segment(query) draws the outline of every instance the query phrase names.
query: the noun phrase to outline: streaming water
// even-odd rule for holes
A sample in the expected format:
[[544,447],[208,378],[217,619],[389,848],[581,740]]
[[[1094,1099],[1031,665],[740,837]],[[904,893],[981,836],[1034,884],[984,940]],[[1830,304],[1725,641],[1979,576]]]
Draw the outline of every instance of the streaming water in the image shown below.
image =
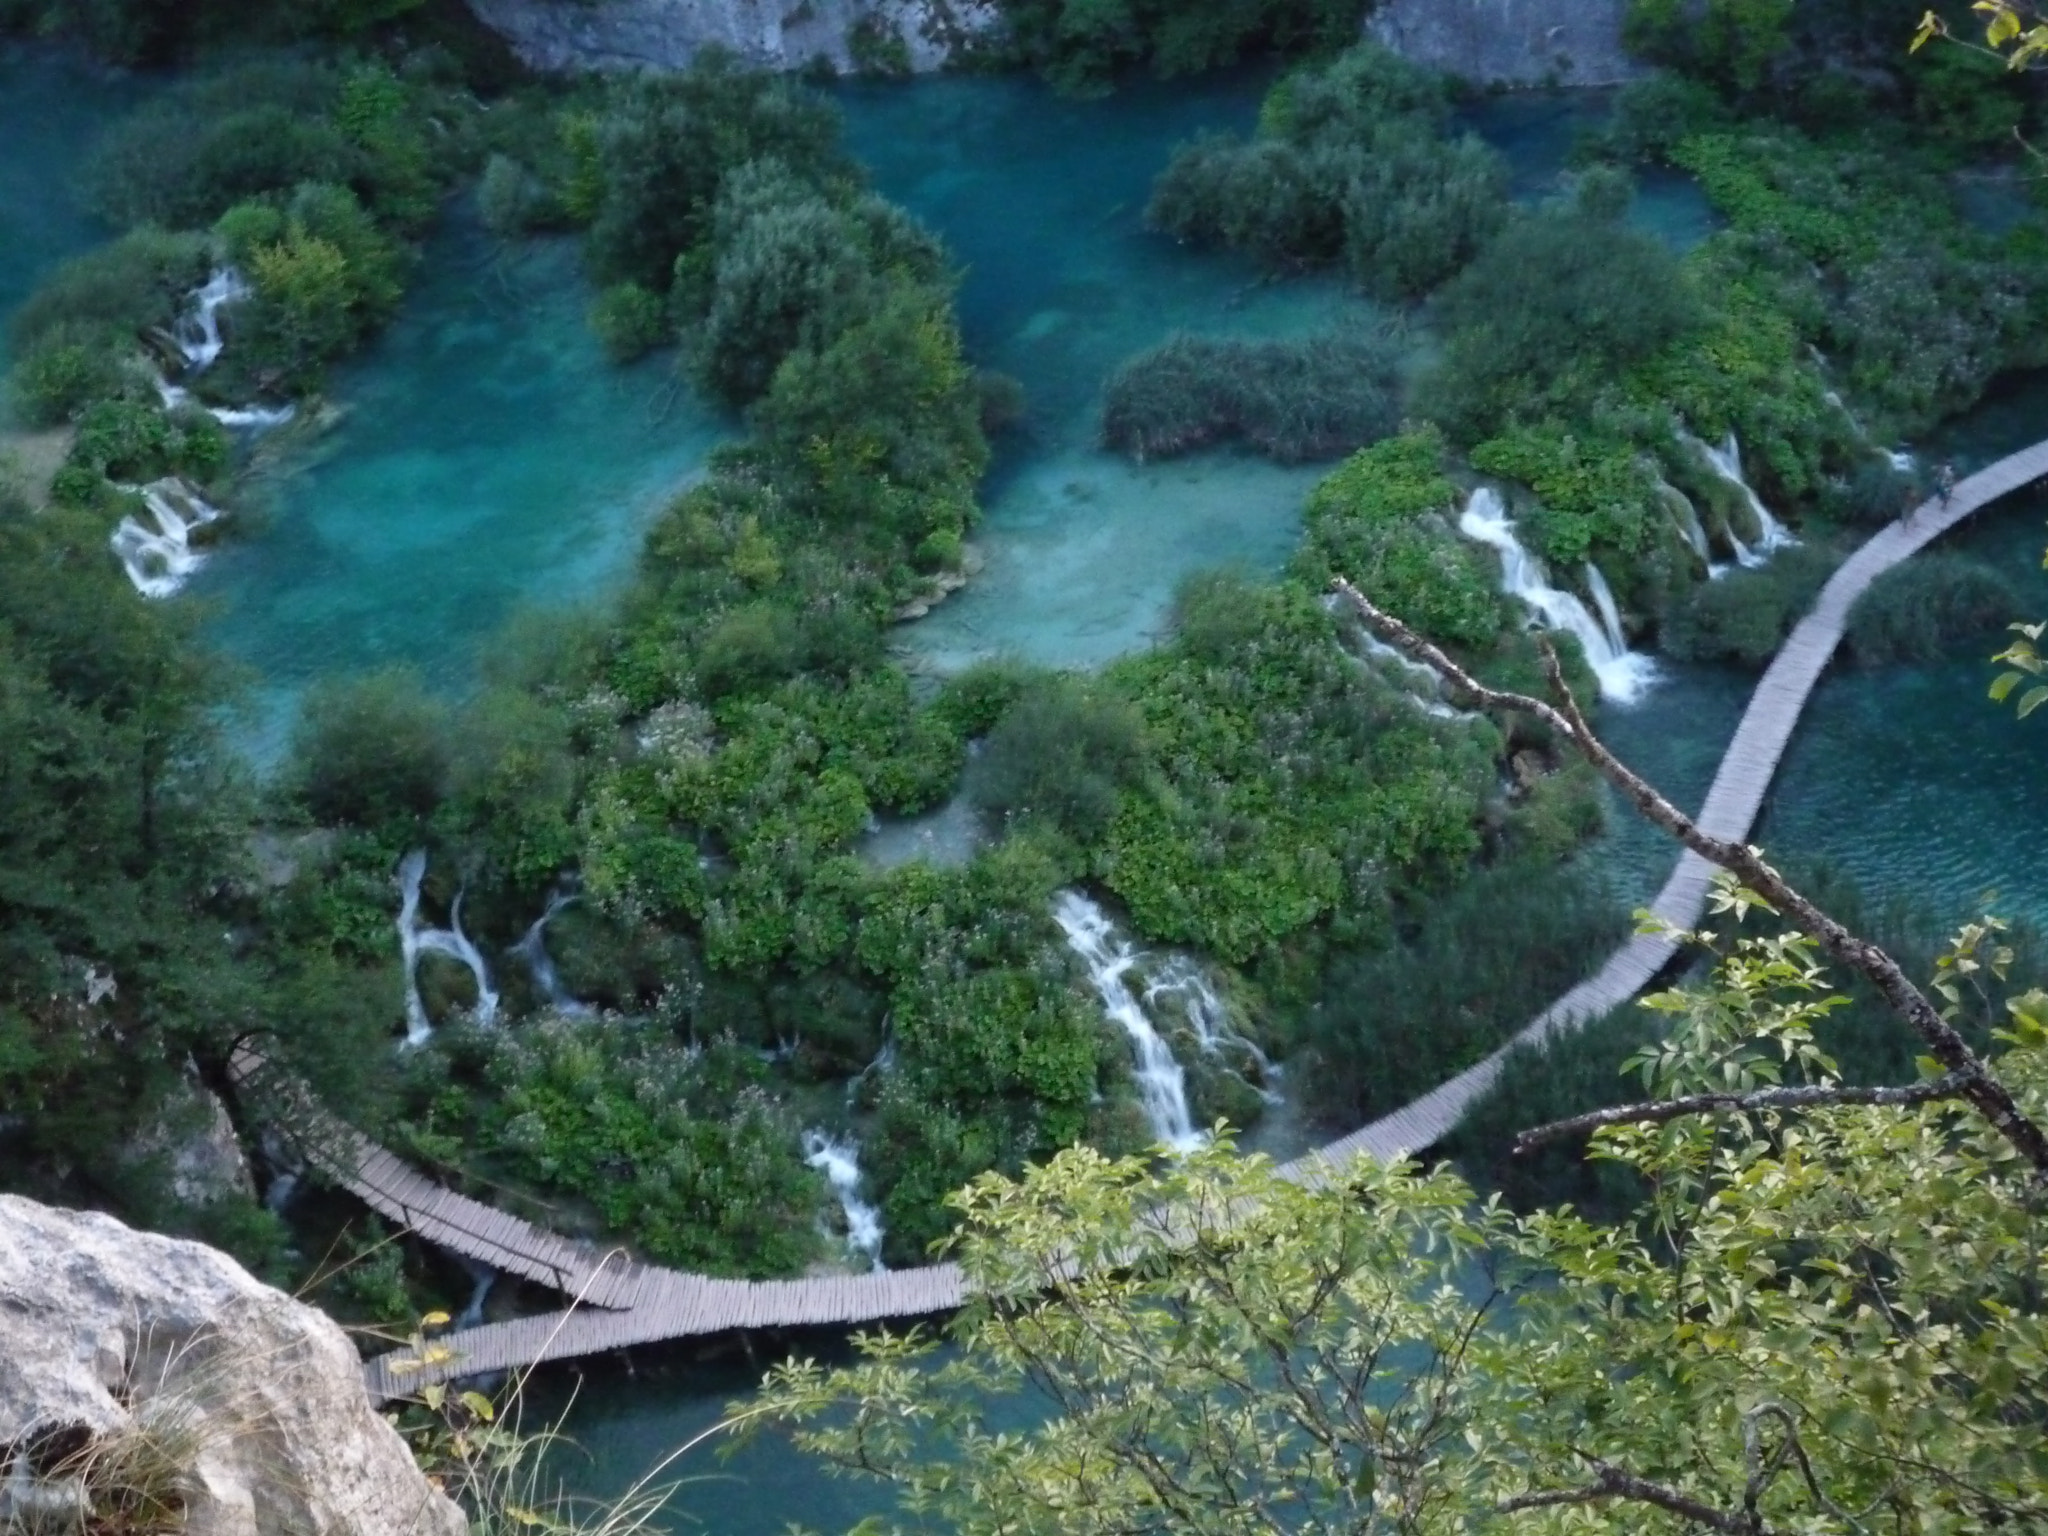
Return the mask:
[[589,1017],[595,1010],[570,994],[562,984],[554,962],[546,946],[546,929],[551,920],[563,909],[581,898],[574,889],[558,888],[548,898],[544,911],[529,927],[512,951],[526,964],[537,992],[556,1013],[569,1017]]
[[1748,545],[1731,526],[1727,532],[1735,557],[1742,566],[1754,568],[1765,564],[1773,553],[1798,541],[1768,509],[1744,476],[1737,439],[1731,431],[1718,448],[1688,435],[1685,440],[1696,448],[1715,473],[1740,491],[1759,531],[1755,546]]
[[427,864],[427,852],[418,848],[404,856],[399,872],[401,907],[396,924],[400,942],[405,985],[406,1047],[417,1047],[432,1038],[432,1026],[416,980],[419,957],[434,952],[456,960],[470,970],[478,994],[473,1013],[478,1023],[488,1027],[496,1022],[500,998],[491,985],[484,959],[461,928],[461,893],[452,904],[449,929],[430,928],[420,916],[421,888]]
[[1158,1143],[1174,1151],[1190,1151],[1202,1145],[1205,1137],[1192,1126],[1184,1072],[1126,979],[1140,957],[1137,948],[1117,934],[1107,915],[1088,897],[1071,890],[1059,893],[1052,913],[1073,952],[1081,958],[1108,1017],[1126,1033],[1134,1052],[1134,1075],[1146,1116]]
[[1629,650],[1609,587],[1594,565],[1586,565],[1588,582],[1601,613],[1598,620],[1576,594],[1551,586],[1541,562],[1521,545],[1497,491],[1483,485],[1472,492],[1457,525],[1462,533],[1497,550],[1503,570],[1502,590],[1527,605],[1546,627],[1569,632],[1577,639],[1606,699],[1622,704],[1635,703],[1658,677],[1656,664],[1648,657]]
[[206,560],[205,552],[192,544],[193,533],[220,520],[223,514],[180,479],[169,478],[131,489],[140,495],[154,527],[147,527],[134,515],[124,515],[109,538],[110,546],[136,590],[147,598],[164,598],[177,593]]
[[836,1139],[815,1128],[804,1133],[803,1144],[807,1164],[824,1174],[842,1210],[846,1228],[845,1239],[850,1252],[874,1271],[883,1269],[880,1254],[884,1233],[880,1210],[860,1197],[861,1176],[857,1145],[849,1139]]

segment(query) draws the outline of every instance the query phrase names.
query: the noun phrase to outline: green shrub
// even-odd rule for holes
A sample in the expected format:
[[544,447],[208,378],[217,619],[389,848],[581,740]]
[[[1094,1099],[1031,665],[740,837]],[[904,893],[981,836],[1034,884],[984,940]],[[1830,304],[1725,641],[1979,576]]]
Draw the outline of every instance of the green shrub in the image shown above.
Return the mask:
[[169,328],[188,293],[205,279],[209,262],[205,237],[144,228],[68,260],[53,270],[13,316],[9,325],[10,348],[18,358],[48,332],[61,327],[98,327],[127,338],[153,328]]
[[623,282],[604,289],[592,304],[588,321],[610,359],[617,364],[629,364],[665,343],[669,335],[667,308],[661,296],[633,282]]
[[1007,821],[1048,824],[1087,846],[1100,840],[1116,811],[1119,793],[1138,773],[1144,761],[1144,721],[1127,700],[1063,674],[1027,683],[991,730],[982,754],[969,772],[966,791],[980,808]]
[[1474,446],[1471,464],[1482,472],[1523,483],[1535,491],[1539,504],[1520,520],[1525,537],[1544,559],[1574,569],[1599,550],[1627,556],[1642,554],[1661,533],[1662,507],[1656,496],[1656,481],[1631,444],[1594,433],[1576,433],[1551,423],[1541,427],[1520,429]]
[[1676,258],[1648,236],[1566,209],[1519,215],[1438,299],[1446,340],[1443,360],[1423,384],[1423,407],[1468,442],[1477,440],[1511,421],[1577,414],[1609,380],[1668,345],[1696,321],[1699,311]]
[[432,813],[446,792],[451,758],[446,708],[427,694],[418,673],[395,668],[356,678],[323,680],[307,691],[293,733],[287,781],[314,819],[324,825],[395,831],[407,836]]
[[1492,775],[1488,730],[1432,723],[1395,691],[1365,687],[1318,592],[1293,582],[1269,586],[1221,575],[1190,583],[1176,605],[1182,640],[1112,666],[1105,679],[1143,710],[1152,771],[1124,794],[1096,867],[1147,938],[1196,945],[1231,962],[1277,957],[1312,928],[1355,939],[1381,921],[1391,892],[1462,866],[1476,845],[1475,813]]
[[1357,8],[1340,0],[1120,0],[1114,5],[1089,4],[1084,0],[1002,0],[1006,48],[1036,67],[1060,90],[1092,95],[1108,89],[1118,72],[1143,62],[1162,77],[1203,72],[1265,48],[1281,52],[1342,48],[1357,37]]
[[491,154],[477,188],[478,214],[487,228],[502,236],[512,236],[546,226],[554,212],[547,187],[532,170],[504,153]]
[[1343,519],[1371,525],[1408,521],[1425,512],[1449,510],[1457,499],[1457,488],[1444,474],[1444,443],[1439,431],[1425,425],[1359,451],[1317,483],[1306,503],[1311,529],[1324,520]]
[[1269,265],[1326,265],[1344,259],[1361,287],[1390,299],[1425,293],[1463,266],[1497,229],[1504,214],[1506,178],[1500,157],[1476,138],[1443,139],[1449,97],[1442,80],[1366,42],[1320,67],[1298,69],[1273,88],[1262,110],[1260,135],[1248,144],[1223,136],[1206,136],[1180,148],[1157,181],[1147,211],[1148,224],[1185,241],[1219,244],[1248,252]]
[[1239,438],[1281,463],[1330,458],[1389,434],[1397,424],[1397,357],[1383,337],[1362,334],[1291,341],[1241,341],[1179,336],[1122,364],[1107,384],[1103,434],[1108,446],[1144,461]]
[[700,1052],[684,1050],[653,1027],[628,1022],[544,1020],[494,1037],[490,1076],[499,1094],[485,1121],[490,1144],[523,1178],[591,1202],[606,1224],[657,1262],[714,1273],[759,1276],[796,1274],[819,1252],[818,1221],[826,1197],[822,1179],[803,1164],[799,1122],[764,1091],[764,1071],[752,1052],[730,1041],[716,1041]]
[[1880,576],[1852,608],[1845,636],[1852,656],[1860,664],[1928,663],[1942,659],[1958,641],[1989,635],[2009,623],[2025,607],[2014,584],[1998,569],[1968,556],[1940,551],[1922,554]]
[[1338,955],[1319,988],[1320,1002],[1299,1020],[1300,1044],[1315,1064],[1298,1078],[1311,1113],[1330,1124],[1356,1125],[1390,1111],[1483,1057],[1600,964],[1629,931],[1625,914],[1597,883],[1580,872],[1533,864],[1510,864],[1483,870],[1420,910],[1398,939],[1378,949]]
[[1660,630],[1661,648],[1678,659],[1696,661],[1728,661],[1755,668],[1764,665],[1810,606],[1836,563],[1828,552],[1809,546],[1780,550],[1763,569],[1733,569],[1720,579],[1698,585],[1666,615]]
[[749,161],[775,159],[800,179],[816,181],[845,169],[835,144],[839,118],[829,103],[780,79],[743,69],[728,56],[706,49],[687,71],[667,75],[639,74],[614,85],[590,135],[588,189],[571,188],[565,199],[572,211],[593,201],[589,248],[595,270],[606,281],[632,280],[654,291],[667,292],[677,258],[703,240],[724,176]]
[[16,413],[26,425],[35,428],[54,426],[71,419],[91,403],[118,394],[125,383],[121,363],[122,339],[104,327],[87,322],[62,321],[44,330],[16,361],[8,377],[9,394]]

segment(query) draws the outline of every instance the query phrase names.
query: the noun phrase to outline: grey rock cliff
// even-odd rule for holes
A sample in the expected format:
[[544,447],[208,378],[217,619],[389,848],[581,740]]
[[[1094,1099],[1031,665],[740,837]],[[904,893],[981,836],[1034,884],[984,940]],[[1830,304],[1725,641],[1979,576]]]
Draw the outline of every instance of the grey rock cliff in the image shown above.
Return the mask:
[[90,1445],[105,1451],[149,1443],[180,1471],[189,1536],[458,1536],[467,1529],[461,1512],[428,1483],[397,1434],[369,1407],[356,1351],[332,1321],[255,1280],[227,1257],[205,1246],[134,1231],[109,1217],[53,1209],[0,1194],[0,1530],[28,1524],[33,1511],[75,1513],[81,1492],[75,1479],[51,1475],[53,1463]]
[[961,40],[992,26],[997,16],[992,0],[468,0],[478,18],[506,38],[520,58],[531,67],[549,72],[683,68],[705,47],[722,47],[759,68],[793,71],[822,61],[841,73],[855,67],[854,37],[863,27],[876,36],[899,38],[911,69],[922,72],[940,68]]
[[1407,59],[1477,82],[1525,85],[1552,83],[1581,86],[1620,83],[1644,72],[1622,49],[1622,26],[1628,0],[1381,0],[1367,20],[1367,33]]

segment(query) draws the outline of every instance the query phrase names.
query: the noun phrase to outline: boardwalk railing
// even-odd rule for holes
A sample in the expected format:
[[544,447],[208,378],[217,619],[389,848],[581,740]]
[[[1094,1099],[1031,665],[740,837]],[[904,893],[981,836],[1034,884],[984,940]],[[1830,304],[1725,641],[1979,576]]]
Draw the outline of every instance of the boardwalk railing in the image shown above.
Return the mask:
[[[262,1073],[263,1091],[286,1096],[289,1130],[310,1161],[369,1205],[429,1240],[486,1264],[552,1286],[573,1300],[565,1311],[465,1330],[448,1342],[452,1358],[426,1366],[397,1353],[368,1362],[365,1385],[378,1403],[433,1382],[665,1340],[732,1330],[847,1324],[924,1316],[961,1306],[966,1292],[958,1266],[941,1264],[868,1274],[767,1281],[724,1280],[638,1263],[567,1239],[437,1184],[329,1115],[301,1090]],[[1930,500],[1868,539],[1836,572],[1760,679],[1697,818],[1704,831],[1726,841],[1746,838],[1808,698],[1836,649],[1851,609],[1875,579],[1983,506],[2048,473],[2048,441],[2000,460],[1957,485],[1947,504]],[[1285,1176],[1314,1182],[1362,1154],[1386,1161],[1421,1151],[1442,1138],[1496,1081],[1515,1049],[1576,1027],[1627,1003],[1674,957],[1677,941],[1666,934],[1632,936],[1596,973],[1569,990],[1492,1055],[1401,1108],[1282,1168]],[[1650,907],[1672,929],[1696,927],[1704,908],[1712,867],[1687,851]],[[245,1052],[236,1061],[237,1076],[252,1082],[262,1070],[261,1059]]]

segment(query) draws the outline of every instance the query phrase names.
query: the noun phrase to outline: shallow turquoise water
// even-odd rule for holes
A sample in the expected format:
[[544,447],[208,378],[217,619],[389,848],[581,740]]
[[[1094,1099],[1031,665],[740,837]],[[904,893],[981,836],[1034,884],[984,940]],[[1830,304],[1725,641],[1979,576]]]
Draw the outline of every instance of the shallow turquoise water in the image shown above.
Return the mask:
[[228,543],[192,583],[192,593],[213,603],[212,637],[260,679],[251,745],[259,761],[272,757],[300,692],[315,678],[397,664],[417,665],[439,687],[458,692],[471,680],[483,645],[518,607],[570,604],[602,593],[628,569],[646,522],[732,425],[677,388],[662,359],[621,371],[607,362],[583,319],[588,297],[574,243],[563,240],[500,246],[457,207],[435,235],[398,321],[330,383],[346,417],[309,455],[288,454],[289,474],[256,490],[267,514],[251,537]]
[[1247,72],[1160,88],[1147,82],[1103,101],[1067,101],[1031,79],[958,78],[843,90],[849,141],[880,189],[939,231],[965,269],[959,312],[974,360],[1023,381],[1028,418],[1003,444],[982,501],[987,515],[976,539],[989,564],[972,586],[901,636],[913,652],[944,671],[1001,651],[1056,665],[1091,665],[1148,643],[1180,579],[1226,563],[1272,571],[1295,547],[1301,500],[1320,470],[1278,467],[1254,456],[1219,451],[1142,467],[1098,448],[1101,385],[1119,361],[1180,331],[1278,336],[1375,318],[1373,308],[1331,283],[1260,284],[1254,268],[1225,257],[1188,251],[1142,228],[1148,188],[1176,144],[1205,129],[1248,130],[1269,75]]
[[[80,207],[75,195],[75,173],[101,131],[117,114],[152,88],[146,79],[96,68],[67,53],[47,47],[0,43],[0,322],[12,313],[51,266],[105,238],[108,231]],[[4,325],[0,325],[0,369],[6,363]]]

